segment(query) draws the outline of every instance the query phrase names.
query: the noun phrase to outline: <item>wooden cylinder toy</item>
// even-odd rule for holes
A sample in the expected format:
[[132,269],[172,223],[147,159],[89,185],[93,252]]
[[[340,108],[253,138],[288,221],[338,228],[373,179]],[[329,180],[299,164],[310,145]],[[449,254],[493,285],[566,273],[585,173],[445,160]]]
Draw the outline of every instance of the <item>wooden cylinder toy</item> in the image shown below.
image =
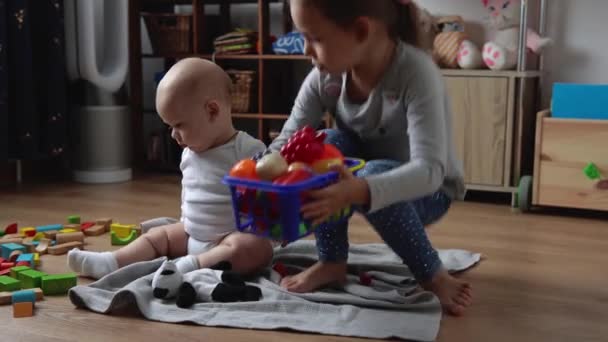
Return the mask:
[[72,232],[74,233],[70,233],[58,234],[56,236],[56,241],[57,245],[63,244],[64,243],[77,241],[82,242],[84,242],[84,234],[81,232]]

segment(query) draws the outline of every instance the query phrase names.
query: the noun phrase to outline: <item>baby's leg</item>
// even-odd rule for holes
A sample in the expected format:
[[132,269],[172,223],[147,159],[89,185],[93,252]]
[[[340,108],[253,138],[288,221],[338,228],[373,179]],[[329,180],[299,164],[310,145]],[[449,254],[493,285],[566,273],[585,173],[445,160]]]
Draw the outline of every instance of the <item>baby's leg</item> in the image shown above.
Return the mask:
[[151,260],[161,256],[167,256],[170,258],[175,258],[187,254],[187,241],[188,237],[181,222],[175,224],[169,225],[156,228],[143,235],[128,245],[114,252],[99,252],[83,251],[75,249],[68,253],[68,264],[71,269],[81,275],[98,279],[120,268],[133,263],[141,261]]
[[272,259],[273,251],[272,246],[269,240],[249,234],[236,232],[228,235],[216,246],[206,252],[196,256],[198,263],[198,268],[209,268],[224,262],[228,262],[232,265],[231,270],[244,275],[252,274],[261,270],[265,267],[269,265]]
[[[401,257],[424,288],[435,293],[439,298],[444,308],[451,314],[460,315],[471,302],[471,290],[469,284],[453,277],[444,269],[437,252],[432,246],[426,234],[425,227],[441,218],[447,211],[452,201],[442,191],[413,202],[400,202],[367,215],[366,217],[382,238],[395,253]],[[393,161],[371,161],[362,172],[361,176],[384,172],[400,164]]]

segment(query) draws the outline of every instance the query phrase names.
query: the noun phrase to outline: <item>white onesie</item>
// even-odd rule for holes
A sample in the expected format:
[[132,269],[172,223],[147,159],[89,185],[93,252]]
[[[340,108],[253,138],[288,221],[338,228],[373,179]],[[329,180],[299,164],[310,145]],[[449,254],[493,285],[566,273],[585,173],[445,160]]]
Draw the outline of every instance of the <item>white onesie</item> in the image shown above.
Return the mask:
[[239,160],[250,158],[267,147],[260,141],[243,132],[238,132],[235,138],[223,145],[198,154],[187,148],[183,151],[180,167],[182,174],[182,184],[181,219],[189,236],[188,247],[188,254],[200,254],[217,245],[222,238],[236,230],[236,226],[229,187],[222,183],[222,179]]

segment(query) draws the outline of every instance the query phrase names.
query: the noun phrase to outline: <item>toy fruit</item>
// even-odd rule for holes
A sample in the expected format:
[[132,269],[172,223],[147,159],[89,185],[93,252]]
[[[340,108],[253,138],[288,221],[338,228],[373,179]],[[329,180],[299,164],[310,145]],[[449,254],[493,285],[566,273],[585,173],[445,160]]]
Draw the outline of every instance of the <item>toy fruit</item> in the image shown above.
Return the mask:
[[315,173],[323,174],[329,172],[333,167],[338,166],[344,165],[344,158],[341,152],[334,146],[330,144],[324,144],[324,150],[322,154],[318,160],[314,162],[312,166]]
[[256,165],[256,172],[259,177],[264,180],[271,181],[285,173],[288,169],[288,165],[286,161],[279,152],[273,152],[267,155],[266,155],[259,160]]
[[314,175],[311,172],[305,169],[297,169],[287,173],[283,175],[276,179],[273,183],[279,185],[289,185],[301,182],[310,178]]
[[309,165],[305,163],[301,162],[293,162],[295,163],[290,164],[288,168],[287,172],[291,172],[293,171],[302,169],[312,171]]
[[322,132],[317,133],[314,129],[309,126],[305,126],[305,127],[293,134],[286,144],[281,148],[281,155],[286,159],[289,164],[296,162],[303,162],[309,164],[311,164],[320,157],[323,152],[323,146],[326,136],[326,134]]
[[246,179],[257,180],[259,178],[256,172],[256,162],[250,159],[246,159],[240,161],[232,167],[232,168],[228,174],[232,177]]

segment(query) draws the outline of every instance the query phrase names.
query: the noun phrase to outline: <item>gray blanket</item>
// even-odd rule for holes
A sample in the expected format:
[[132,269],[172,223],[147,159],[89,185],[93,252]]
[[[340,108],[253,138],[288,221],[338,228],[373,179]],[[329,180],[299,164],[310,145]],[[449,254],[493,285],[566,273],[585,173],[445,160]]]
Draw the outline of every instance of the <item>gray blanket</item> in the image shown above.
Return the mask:
[[[153,274],[165,259],[161,258],[151,261],[134,264],[121,269],[87,286],[76,286],[70,290],[69,297],[73,304],[79,307],[106,314],[135,305],[147,319],[173,323],[190,322],[200,325],[260,329],[283,329],[333,335],[375,338],[398,338],[410,340],[432,341],[437,337],[441,316],[441,308],[437,298],[432,293],[419,291],[410,272],[386,246],[381,244],[351,245],[349,260],[349,281],[342,289],[330,288],[307,294],[295,294],[287,292],[277,285],[273,272],[269,270],[259,277],[250,280],[250,284],[262,288],[263,298],[260,302],[223,303],[199,303],[188,309],[179,309],[174,302],[155,299],[152,294],[151,283]],[[311,241],[299,241],[286,248],[276,250],[275,262],[280,261],[289,268],[303,269],[316,261],[316,249]],[[440,256],[449,271],[463,271],[480,261],[480,255],[460,250],[442,250]],[[374,278],[370,287],[359,284],[359,272],[365,272]],[[196,279],[196,275],[190,274],[191,279]]]

